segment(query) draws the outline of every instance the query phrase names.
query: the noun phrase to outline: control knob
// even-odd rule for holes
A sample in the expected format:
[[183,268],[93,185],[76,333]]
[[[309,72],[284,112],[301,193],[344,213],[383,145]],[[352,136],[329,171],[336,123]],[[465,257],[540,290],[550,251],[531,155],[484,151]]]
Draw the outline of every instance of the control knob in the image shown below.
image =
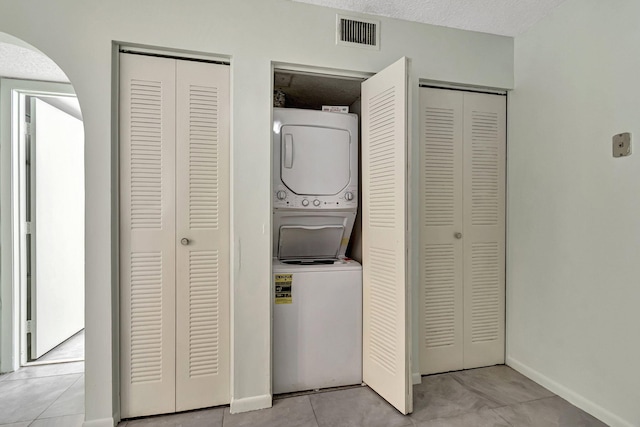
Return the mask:
[[320,205],[320,201],[317,199],[316,199],[313,201],[313,205],[317,207]]
[[302,205],[306,207],[307,206],[309,205],[309,201],[307,199],[303,199],[301,203]]
[[281,190],[276,193],[277,200],[284,200],[286,197],[286,192],[282,190]]
[[345,195],[345,199],[348,201],[350,201],[354,199],[354,194],[351,192],[346,192]]

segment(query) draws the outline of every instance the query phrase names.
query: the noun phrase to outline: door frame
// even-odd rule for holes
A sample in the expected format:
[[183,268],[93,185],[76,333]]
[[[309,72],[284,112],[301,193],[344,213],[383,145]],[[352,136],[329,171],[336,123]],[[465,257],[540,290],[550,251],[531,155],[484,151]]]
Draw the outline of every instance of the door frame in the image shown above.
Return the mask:
[[24,212],[21,200],[23,192],[24,180],[20,178],[25,171],[20,162],[20,146],[25,132],[24,122],[20,119],[25,112],[24,105],[25,96],[76,96],[70,83],[60,83],[3,78],[0,81],[0,145],[3,155],[0,161],[0,218],[7,218],[0,223],[0,242],[3,248],[11,248],[0,253],[1,283],[0,295],[3,301],[10,302],[2,308],[0,323],[0,372],[9,372],[17,370],[26,360],[26,281],[23,232],[22,220]]
[[[419,275],[417,270],[418,262],[414,262],[411,254],[416,254],[417,244],[411,236],[416,227],[415,223],[418,217],[416,209],[420,204],[414,200],[414,189],[418,187],[418,180],[417,169],[413,163],[417,156],[419,145],[414,141],[419,134],[413,125],[418,123],[414,117],[418,112],[416,105],[418,98],[417,94],[422,80],[418,79],[409,67],[407,79],[407,104],[410,109],[406,119],[407,123],[406,178],[407,193],[405,238],[407,254],[406,271],[408,307],[408,321],[410,325],[408,336],[410,340],[410,351],[408,356],[410,364],[412,385],[421,384],[421,377],[419,369],[419,358],[418,347],[419,332],[417,326],[419,287],[412,285],[418,281]],[[274,92],[274,72],[279,71],[284,71],[345,79],[355,79],[363,81],[375,75],[382,70],[368,71],[331,68],[316,64],[306,64],[272,61],[270,69],[270,93]],[[273,383],[273,370],[272,366],[273,350],[273,306],[272,302],[274,295],[272,286],[269,304],[270,317],[271,345],[269,365],[270,388]],[[270,161],[270,193],[273,193],[273,162]],[[273,257],[273,234],[270,230],[270,264]],[[271,128],[273,121],[273,103],[270,97],[270,115],[269,122]],[[273,216],[270,217],[269,230],[273,229]],[[270,211],[273,211],[273,200],[270,196]],[[270,157],[273,157],[273,147],[270,143]],[[270,266],[270,284],[274,273]],[[273,134],[270,128],[269,135]],[[271,387],[271,396],[273,392]]]

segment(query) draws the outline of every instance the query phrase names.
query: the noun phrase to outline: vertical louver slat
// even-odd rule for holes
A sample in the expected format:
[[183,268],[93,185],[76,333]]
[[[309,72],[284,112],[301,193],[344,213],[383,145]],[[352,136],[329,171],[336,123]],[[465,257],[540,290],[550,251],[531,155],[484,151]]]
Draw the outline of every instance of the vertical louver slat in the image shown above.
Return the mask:
[[499,176],[498,164],[499,160],[498,117],[495,112],[487,112],[473,111],[471,116],[472,122],[472,141],[471,145],[472,155],[472,201],[471,212],[473,225],[497,225],[499,218]]
[[220,326],[219,311],[219,302],[218,251],[192,251],[189,256],[189,374],[191,378],[218,373],[219,347],[219,330]]
[[131,229],[160,229],[162,221],[162,211],[161,207],[162,197],[162,158],[161,154],[162,144],[162,114],[161,110],[162,96],[162,87],[161,82],[138,80],[132,80],[130,87],[131,107],[130,114],[131,174],[130,178],[131,200]]
[[501,285],[499,266],[499,245],[495,243],[477,243],[472,245],[471,263],[472,267],[471,287],[472,291],[472,305],[471,309],[472,323],[471,327],[472,331],[471,341],[477,343],[497,340],[500,329],[501,315],[500,311]]
[[423,159],[424,189],[424,197],[423,216],[426,226],[454,226],[455,193],[454,184],[455,175],[454,152],[454,129],[455,121],[453,109],[441,108],[426,108],[424,114],[425,126]]
[[396,258],[394,252],[383,248],[371,248],[371,306],[377,315],[371,319],[370,344],[371,358],[391,374],[395,373],[397,368],[394,356],[387,350],[390,348],[395,349],[397,345],[397,337],[395,331],[395,322],[394,317],[397,310],[394,303],[397,299],[395,293],[395,286],[393,282],[395,263]]
[[130,330],[131,342],[131,352],[130,356],[131,364],[131,384],[162,380],[162,255],[159,251],[154,253],[131,253],[131,260],[130,296],[131,312]]
[[219,209],[218,196],[218,156],[218,96],[216,88],[191,85],[189,95],[189,115],[190,119],[189,130],[190,143],[189,148],[189,194],[190,198],[189,209],[190,229],[217,229]]
[[459,314],[456,310],[456,274],[455,269],[456,265],[454,244],[426,244],[424,250],[423,268],[424,286],[424,313],[425,347],[430,348],[453,346],[455,342],[455,331],[456,318]]
[[369,219],[371,227],[394,228],[396,221],[395,200],[396,196],[395,191],[397,175],[394,166],[396,151],[394,128],[395,88],[393,87],[370,99],[369,107],[371,112],[369,149],[371,153],[370,184],[371,194],[369,200]]

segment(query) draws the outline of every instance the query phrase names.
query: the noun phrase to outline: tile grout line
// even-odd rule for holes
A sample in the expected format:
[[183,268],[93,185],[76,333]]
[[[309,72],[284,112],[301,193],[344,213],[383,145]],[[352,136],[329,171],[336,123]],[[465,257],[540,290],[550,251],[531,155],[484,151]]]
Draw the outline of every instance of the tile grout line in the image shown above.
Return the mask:
[[[226,415],[226,409],[227,408],[223,409],[222,414],[221,427],[224,427]],[[230,404],[229,406],[229,413],[230,411]],[[122,427],[126,427],[126,424],[125,426]]]
[[529,403],[552,398],[560,396],[555,395],[549,396],[541,397],[529,400],[527,400],[519,402],[515,402],[508,404],[501,405],[490,409],[498,409],[508,407],[515,406],[527,403]]
[[491,409],[492,412],[496,414],[499,418],[505,421],[507,425],[512,426],[514,425],[510,422],[498,412],[493,409]]
[[315,411],[315,409],[311,400],[310,395],[307,395],[307,397],[313,413],[315,421],[316,421],[316,426],[320,427],[319,419],[318,421],[317,415]]
[[[72,372],[60,374],[61,373],[30,377],[20,378],[13,379],[12,377],[22,369],[30,369],[37,368],[41,366],[48,366],[61,365],[63,364],[51,363],[53,364],[48,364],[27,366],[23,366],[15,371],[9,373],[3,374],[8,377],[0,382],[9,381],[16,381],[42,378],[59,377],[57,376],[71,375],[84,374],[84,365],[82,371],[83,372]],[[67,362],[70,364],[80,363],[84,363],[84,361],[80,361],[76,362]]]
[[491,409],[495,409],[524,403],[532,402],[553,397],[557,397],[557,395],[551,392],[551,396],[538,397],[538,398],[510,403],[504,404],[506,403],[501,402],[482,391],[475,388],[465,383],[464,379],[458,377],[457,375],[453,374],[452,378],[466,389],[466,390],[478,395],[498,405]]
[[[46,407],[33,421],[34,422],[39,419],[41,419],[39,417],[51,407],[54,403],[58,401],[59,398],[75,384],[81,379],[84,374],[85,373],[81,374],[63,374],[66,375],[79,375],[79,377],[73,382],[56,397],[51,404]],[[57,375],[60,376],[64,376],[62,375]]]

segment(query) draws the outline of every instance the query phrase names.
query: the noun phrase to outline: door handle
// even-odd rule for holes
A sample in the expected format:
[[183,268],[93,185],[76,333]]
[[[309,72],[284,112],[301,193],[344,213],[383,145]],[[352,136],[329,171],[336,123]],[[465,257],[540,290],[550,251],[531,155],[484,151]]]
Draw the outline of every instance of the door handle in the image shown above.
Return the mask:
[[283,155],[284,161],[284,168],[292,168],[293,160],[293,134],[284,134],[284,151]]
[[460,232],[456,232],[455,231],[454,236],[457,239],[461,239],[462,237],[462,233]]
[[189,245],[190,241],[188,238],[182,238],[181,240],[181,244],[187,246],[185,245]]

